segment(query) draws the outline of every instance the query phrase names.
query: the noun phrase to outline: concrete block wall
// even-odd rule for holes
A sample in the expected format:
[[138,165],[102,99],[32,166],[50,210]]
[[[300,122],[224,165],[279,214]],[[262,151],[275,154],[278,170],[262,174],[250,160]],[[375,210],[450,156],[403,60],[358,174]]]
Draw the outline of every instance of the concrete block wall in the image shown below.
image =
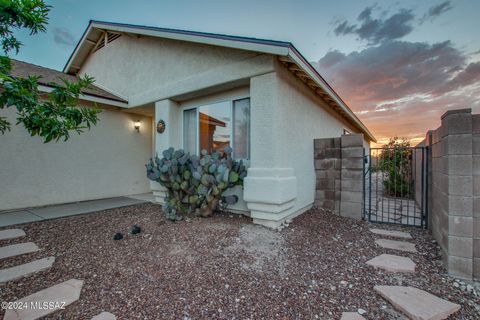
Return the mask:
[[315,204],[320,207],[330,210],[340,215],[357,219],[361,219],[362,215],[363,195],[363,163],[364,159],[363,138],[363,134],[353,134],[349,135],[343,135],[338,138],[314,139],[315,157],[315,166],[317,179]]
[[473,213],[473,255],[474,259],[473,264],[473,274],[475,278],[480,279],[480,114],[472,115],[472,162],[473,184],[473,197],[472,201]]
[[449,273],[455,276],[468,279],[480,278],[480,209],[479,205],[480,191],[480,115],[471,115],[471,109],[451,110],[443,114],[440,128],[428,132],[425,144],[430,148],[431,166],[429,173],[429,205],[430,230],[442,249],[444,260]]
[[341,163],[341,138],[326,138],[322,139],[314,139],[314,152],[316,176],[316,188],[315,205],[319,207],[331,210],[338,214],[340,211],[340,185]]
[[342,135],[341,140],[341,191],[340,214],[347,217],[358,219],[362,219],[363,189],[363,175],[364,159],[363,138],[363,134],[352,134],[350,135]]

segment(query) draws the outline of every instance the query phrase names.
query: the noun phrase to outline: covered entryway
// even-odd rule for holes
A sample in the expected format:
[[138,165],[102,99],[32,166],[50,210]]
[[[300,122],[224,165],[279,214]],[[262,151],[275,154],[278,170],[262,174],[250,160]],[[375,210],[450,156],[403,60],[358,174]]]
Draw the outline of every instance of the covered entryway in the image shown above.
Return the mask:
[[426,198],[427,192],[427,147],[399,147],[385,148],[371,148],[369,153],[365,155],[364,168],[363,217],[371,222],[397,224],[427,228],[426,208],[427,204]]

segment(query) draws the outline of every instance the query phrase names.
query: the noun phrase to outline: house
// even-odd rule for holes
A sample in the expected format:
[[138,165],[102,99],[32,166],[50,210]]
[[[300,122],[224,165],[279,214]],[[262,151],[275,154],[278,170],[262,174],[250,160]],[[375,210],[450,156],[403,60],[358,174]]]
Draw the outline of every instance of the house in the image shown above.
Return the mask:
[[[91,21],[65,66],[63,73],[18,62],[14,68],[45,76],[41,89],[48,93],[48,82],[60,75],[70,78],[87,73],[96,79],[94,90],[83,93],[82,102],[105,109],[97,126],[90,131],[63,143],[43,145],[39,139],[27,137],[20,127],[2,138],[0,178],[0,210],[48,204],[109,197],[153,191],[161,203],[164,192],[158,184],[148,182],[145,176],[144,165],[152,155],[169,147],[182,148],[192,153],[199,153],[204,147],[210,151],[232,145],[234,158],[245,160],[249,167],[244,189],[232,190],[240,195],[240,201],[231,210],[250,215],[255,222],[274,227],[286,219],[308,210],[314,202],[316,182],[313,155],[313,138],[340,137],[345,132],[364,134],[364,147],[376,139],[328,84],[291,43],[206,33],[95,21]],[[165,125],[163,130],[154,130],[161,119]],[[138,120],[141,124],[137,133],[133,126]]]

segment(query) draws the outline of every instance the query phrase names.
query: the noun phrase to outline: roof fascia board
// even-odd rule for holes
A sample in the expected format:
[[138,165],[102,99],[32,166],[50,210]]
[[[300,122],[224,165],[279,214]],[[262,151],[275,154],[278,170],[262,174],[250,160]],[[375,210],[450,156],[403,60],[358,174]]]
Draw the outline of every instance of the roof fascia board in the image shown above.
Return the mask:
[[289,51],[288,56],[291,59],[308,75],[331,97],[354,122],[372,141],[376,142],[376,139],[351,110],[339,97],[336,93],[320,75],[314,70],[313,71],[311,66],[299,52],[292,46]]
[[286,46],[271,45],[231,39],[224,39],[217,37],[205,35],[189,34],[187,32],[183,33],[147,29],[130,26],[126,26],[105,24],[98,22],[92,22],[91,26],[94,28],[105,29],[119,32],[132,33],[149,36],[191,42],[200,43],[210,45],[240,49],[251,51],[256,51],[269,54],[282,55],[288,54],[288,47]]
[[[121,102],[91,95],[87,94],[81,94],[79,98],[83,100],[99,103],[114,106],[125,108],[128,108],[128,103]],[[54,88],[44,85],[39,85],[38,87],[39,91],[48,93],[53,92]]]

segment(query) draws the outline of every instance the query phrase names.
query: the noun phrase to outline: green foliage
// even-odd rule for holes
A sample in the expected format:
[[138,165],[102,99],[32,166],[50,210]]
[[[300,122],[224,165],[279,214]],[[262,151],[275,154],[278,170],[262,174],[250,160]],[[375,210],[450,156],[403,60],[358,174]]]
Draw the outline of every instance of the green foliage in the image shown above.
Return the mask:
[[[42,96],[38,89],[38,83],[39,77],[32,76],[25,78],[15,77],[11,74],[12,68],[11,60],[6,54],[13,50],[18,53],[22,44],[14,36],[14,30],[25,29],[30,30],[30,36],[45,31],[50,7],[41,0],[0,0],[0,41],[5,55],[0,56],[0,109],[14,107],[17,111],[17,125],[21,123],[32,136],[38,135],[43,138],[45,143],[52,141],[57,141],[62,138],[66,141],[70,136],[70,132],[73,131],[79,134],[97,123],[100,110],[92,108],[78,107],[80,96],[83,90],[89,88],[94,82],[93,78],[87,76],[81,77],[76,84],[62,79],[63,85],[49,84],[55,89],[46,97]],[[4,117],[0,117],[0,133],[4,134],[12,128],[10,122]]]
[[407,139],[395,137],[390,139],[388,143],[383,148],[379,156],[378,169],[384,173],[386,173],[386,179],[383,181],[385,194],[390,196],[410,198],[413,192],[412,167],[412,151],[410,148],[410,143]]
[[167,189],[168,194],[165,200],[164,211],[167,218],[174,221],[180,219],[181,215],[193,212],[198,208],[202,216],[211,216],[215,210],[223,210],[229,205],[236,203],[238,199],[237,195],[223,196],[224,191],[237,185],[241,185],[247,173],[242,161],[234,161],[231,156],[232,148],[225,148],[223,155],[217,152],[209,154],[203,149],[202,158],[186,153],[182,150],[175,150],[170,148],[162,152],[163,158],[156,157],[146,165],[148,178],[159,183]]
[[48,14],[51,7],[47,5],[41,0],[0,0],[0,41],[4,52],[7,53],[12,50],[18,52],[22,44],[17,40],[13,34],[15,29],[27,29],[30,31],[30,35],[34,35],[40,32],[45,32],[48,21]]

